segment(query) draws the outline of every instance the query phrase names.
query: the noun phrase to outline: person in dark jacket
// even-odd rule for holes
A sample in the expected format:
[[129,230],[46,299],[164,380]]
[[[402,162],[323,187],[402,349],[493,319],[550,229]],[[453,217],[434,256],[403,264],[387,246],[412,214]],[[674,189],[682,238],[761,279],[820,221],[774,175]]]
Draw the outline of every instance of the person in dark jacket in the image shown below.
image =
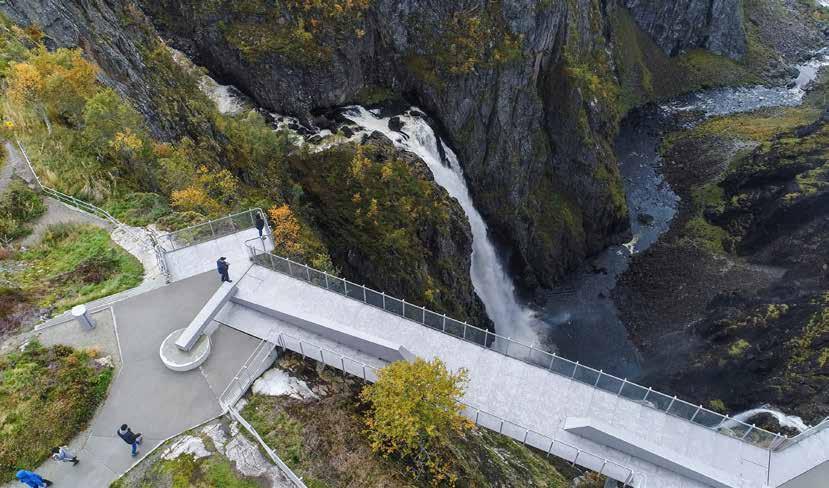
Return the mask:
[[229,277],[229,264],[225,257],[220,257],[216,264],[217,264],[217,270],[220,275],[222,282],[233,282]]
[[16,478],[22,483],[32,488],[38,488],[47,487],[53,484],[51,481],[45,479],[33,472],[26,470],[20,469],[16,474]]
[[127,424],[122,424],[120,428],[117,433],[120,438],[126,443],[130,445],[132,450],[132,455],[133,457],[137,456],[138,452],[138,446],[142,441],[142,434],[140,433],[137,434],[133,433]]
[[261,215],[262,214],[257,213],[255,219],[255,225],[258,231],[260,239],[261,238],[263,238],[263,231],[265,224],[265,222]]

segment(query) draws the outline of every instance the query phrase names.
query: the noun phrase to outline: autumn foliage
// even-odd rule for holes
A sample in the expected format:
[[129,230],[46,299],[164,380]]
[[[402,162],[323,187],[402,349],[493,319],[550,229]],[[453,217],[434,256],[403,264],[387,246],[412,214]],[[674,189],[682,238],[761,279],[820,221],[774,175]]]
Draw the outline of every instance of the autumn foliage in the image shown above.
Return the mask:
[[361,393],[361,399],[370,406],[366,419],[367,431],[372,449],[384,456],[397,456],[409,462],[414,476],[427,478],[435,485],[445,483],[455,485],[455,471],[451,464],[453,456],[447,454],[452,442],[452,438],[471,428],[471,422],[462,416],[462,407],[459,401],[467,381],[467,372],[462,369],[455,373],[448,370],[443,362],[436,358],[429,362],[419,358],[412,362],[398,361],[379,370],[377,383],[366,386]]

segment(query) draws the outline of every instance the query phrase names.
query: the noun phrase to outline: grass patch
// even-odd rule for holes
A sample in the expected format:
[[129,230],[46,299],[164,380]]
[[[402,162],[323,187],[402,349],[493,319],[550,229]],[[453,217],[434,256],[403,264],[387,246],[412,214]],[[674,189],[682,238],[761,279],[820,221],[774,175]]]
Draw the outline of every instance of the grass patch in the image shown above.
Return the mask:
[[161,196],[155,193],[137,192],[127,194],[120,198],[112,201],[107,206],[107,210],[116,218],[129,225],[136,226],[146,226],[155,222],[161,218],[171,213],[171,210],[167,201]]
[[49,457],[51,447],[66,444],[87,426],[97,407],[104,399],[112,377],[112,368],[98,368],[93,361],[95,352],[80,351],[64,346],[45,348],[33,342],[23,351],[0,357],[0,463],[0,481],[12,480],[16,469],[23,467],[29,469],[36,467]]
[[137,286],[142,280],[143,268],[138,260],[111,241],[109,234],[105,230],[89,225],[57,224],[49,227],[38,245],[17,255],[17,259],[25,264],[22,270],[12,273],[4,279],[18,285],[24,293],[31,295],[39,305],[53,307],[55,312],[60,312],[80,303],[84,303]]

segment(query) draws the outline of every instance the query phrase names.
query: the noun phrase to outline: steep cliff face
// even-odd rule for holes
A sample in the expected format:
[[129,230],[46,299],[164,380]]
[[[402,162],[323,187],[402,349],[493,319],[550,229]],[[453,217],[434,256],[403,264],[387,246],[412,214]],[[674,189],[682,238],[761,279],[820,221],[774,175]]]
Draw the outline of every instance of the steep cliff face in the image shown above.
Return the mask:
[[199,108],[181,98],[175,99],[160,96],[158,88],[161,77],[158,66],[153,66],[152,48],[158,44],[155,31],[137,7],[129,2],[113,2],[101,0],[81,1],[39,0],[9,0],[0,5],[0,10],[17,23],[24,25],[35,25],[44,30],[46,47],[80,47],[101,67],[100,78],[124,97],[128,97],[147,120],[155,136],[165,140],[172,140],[185,135],[199,134],[209,137],[214,132],[209,122],[197,113]]
[[[254,185],[276,185],[268,193],[278,200],[280,194],[288,196],[297,207],[313,206],[301,211],[326,243],[331,256],[345,277],[486,328],[492,328],[482,303],[474,292],[470,276],[471,233],[460,205],[433,181],[424,163],[411,155],[397,152],[389,141],[373,139],[366,144],[365,157],[376,177],[366,182],[344,182],[342,176],[350,171],[355,149],[354,144],[314,155],[289,153],[283,162],[296,180],[274,178],[269,180],[237,170],[233,149],[227,143],[226,120],[219,116],[214,105],[199,89],[197,76],[175,63],[150,22],[139,9],[129,2],[86,1],[64,2],[26,0],[0,3],[0,10],[22,25],[34,24],[44,31],[48,47],[79,47],[100,66],[102,80],[129,98],[142,113],[155,136],[162,140],[179,143],[185,136],[194,145],[239,175],[240,179]],[[327,165],[337,170],[323,179],[314,158],[324,158]],[[394,169],[389,178],[393,185],[377,176],[386,162]],[[295,181],[307,187],[301,197],[296,197]],[[359,206],[354,200],[355,191],[367,197]],[[270,174],[267,168],[260,168],[265,176]],[[204,162],[194,158],[193,165]]]
[[404,94],[438,119],[463,162],[474,198],[495,237],[512,250],[513,269],[526,286],[548,285],[587,255],[598,251],[626,227],[626,209],[610,144],[616,128],[615,86],[604,44],[604,16],[598,1],[551,2],[531,0],[479,0],[459,2],[411,0],[356,1],[343,8],[327,0],[305,9],[300,2],[282,2],[277,6],[261,0],[201,2],[191,1],[144,0],[141,4],[163,34],[226,82],[235,84],[266,108],[310,119],[311,109],[361,101],[366,91],[379,88]]
[[650,35],[661,49],[671,56],[692,48],[703,48],[736,60],[743,58],[747,50],[746,34],[743,24],[743,13],[742,0],[624,0],[624,3],[632,13],[639,26]]

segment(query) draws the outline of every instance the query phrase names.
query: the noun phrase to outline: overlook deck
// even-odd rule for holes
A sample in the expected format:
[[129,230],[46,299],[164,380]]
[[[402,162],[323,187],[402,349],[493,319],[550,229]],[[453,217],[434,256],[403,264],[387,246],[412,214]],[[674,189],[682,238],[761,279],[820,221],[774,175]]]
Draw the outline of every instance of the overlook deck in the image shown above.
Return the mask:
[[[619,394],[599,384],[604,378],[599,374],[594,385],[589,381],[540,366],[523,358],[509,356],[485,345],[495,343],[491,334],[472,339],[446,333],[428,322],[442,317],[414,306],[414,316],[407,311],[410,304],[403,304],[400,312],[390,313],[371,300],[397,302],[401,301],[339,281],[344,287],[336,292],[328,289],[336,279],[294,263],[282,270],[278,264],[280,258],[252,249],[246,250],[255,263],[245,270],[238,257],[236,295],[214,316],[217,322],[313,357],[354,374],[354,364],[363,365],[363,376],[373,381],[373,370],[387,363],[356,342],[342,340],[341,333],[350,333],[362,341],[374,337],[378,343],[399,345],[420,358],[441,358],[453,371],[463,367],[469,371],[469,382],[463,399],[469,415],[484,426],[638,488],[757,487],[811,488],[809,484],[798,484],[804,473],[821,473],[829,456],[829,428],[779,451],[772,449],[781,440],[762,430],[725,424],[719,430],[693,421],[700,411],[681,401],[644,388],[644,399],[634,400],[620,392],[633,383],[619,381]],[[250,230],[220,238],[222,253],[228,255],[227,246],[238,246],[249,236]],[[202,249],[219,243],[176,250],[178,260],[203,259]],[[678,413],[675,405],[691,407],[690,414]],[[446,318],[442,326],[464,325]],[[654,405],[662,400],[671,401],[667,407]],[[339,323],[343,330],[332,335]],[[539,350],[529,350],[529,357]]]

